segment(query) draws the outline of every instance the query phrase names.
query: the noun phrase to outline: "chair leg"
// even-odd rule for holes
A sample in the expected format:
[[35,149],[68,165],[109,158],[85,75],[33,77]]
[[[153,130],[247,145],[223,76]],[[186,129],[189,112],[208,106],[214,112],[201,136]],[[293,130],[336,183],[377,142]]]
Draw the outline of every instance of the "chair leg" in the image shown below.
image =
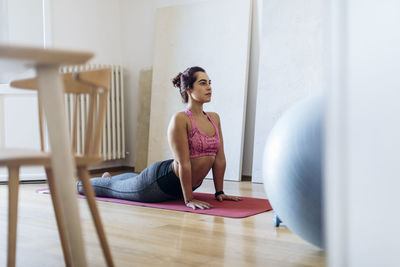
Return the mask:
[[71,258],[70,251],[68,245],[67,239],[66,230],[64,226],[64,222],[62,219],[62,212],[56,196],[57,196],[56,188],[55,188],[53,175],[51,169],[47,168],[46,167],[46,172],[48,184],[50,189],[50,193],[55,214],[58,230],[63,252],[65,264],[67,267],[71,266]]
[[89,179],[90,177],[88,171],[86,167],[78,167],[78,176],[82,183],[84,190],[85,195],[87,199],[90,210],[96,227],[97,232],[103,251],[107,264],[110,267],[114,266],[113,260],[111,254],[111,253],[106,237],[100,216],[97,206],[93,189]]
[[16,258],[16,250],[17,228],[18,202],[19,184],[19,166],[13,167],[8,167],[8,190],[9,188],[8,196],[9,200],[8,215],[8,245],[7,266],[10,267],[15,267]]

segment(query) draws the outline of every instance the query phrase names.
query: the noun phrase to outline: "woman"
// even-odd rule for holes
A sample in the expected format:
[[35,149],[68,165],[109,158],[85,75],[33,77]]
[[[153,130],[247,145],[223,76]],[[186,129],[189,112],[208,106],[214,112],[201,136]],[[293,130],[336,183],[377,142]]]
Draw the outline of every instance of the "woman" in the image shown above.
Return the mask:
[[[174,87],[178,87],[184,103],[187,103],[187,109],[183,112],[179,112],[172,117],[168,129],[168,140],[175,159],[153,163],[139,174],[129,173],[106,178],[107,173],[101,178],[92,178],[91,180],[96,196],[118,198],[142,202],[158,202],[175,199],[183,199],[186,206],[191,208],[207,209],[213,207],[209,203],[195,199],[192,194],[202,183],[208,172],[212,169],[216,193],[215,197],[218,201],[229,200],[237,201],[242,199],[238,197],[226,195],[223,191],[223,181],[226,165],[220,119],[217,113],[204,113],[203,104],[211,101],[211,81],[203,68],[197,67],[191,67],[180,73],[172,80]],[[83,194],[82,184],[78,182],[78,192]]]

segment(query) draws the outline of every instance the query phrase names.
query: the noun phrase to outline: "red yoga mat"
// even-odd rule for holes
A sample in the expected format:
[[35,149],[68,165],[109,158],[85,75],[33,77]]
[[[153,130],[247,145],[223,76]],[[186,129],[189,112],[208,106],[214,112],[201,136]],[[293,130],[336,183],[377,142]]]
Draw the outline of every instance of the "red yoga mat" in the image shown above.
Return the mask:
[[[243,199],[237,202],[233,201],[226,201],[220,202],[215,199],[213,194],[199,193],[194,192],[193,195],[196,199],[208,202],[213,206],[213,208],[204,210],[198,209],[194,210],[185,206],[181,200],[177,200],[154,203],[145,203],[112,198],[98,197],[95,198],[99,201],[118,203],[130,205],[140,206],[163,209],[196,213],[233,218],[243,218],[247,217],[271,210],[273,210],[268,200],[264,199],[247,197],[240,197]],[[37,193],[46,194],[50,194],[49,188],[44,188],[36,190]],[[79,198],[86,198],[82,195],[78,195]]]

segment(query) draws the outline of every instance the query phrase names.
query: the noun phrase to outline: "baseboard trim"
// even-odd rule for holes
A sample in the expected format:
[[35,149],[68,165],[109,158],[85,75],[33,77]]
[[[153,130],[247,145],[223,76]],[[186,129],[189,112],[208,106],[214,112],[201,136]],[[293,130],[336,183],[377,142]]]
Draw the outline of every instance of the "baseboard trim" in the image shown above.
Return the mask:
[[93,169],[89,170],[89,172],[91,175],[96,174],[107,172],[135,172],[135,168],[130,166],[119,166],[115,167],[111,167],[98,169]]
[[[106,172],[124,172],[122,171],[131,172],[135,172],[135,168],[130,166],[120,166],[116,167],[104,168],[99,169],[95,169],[89,170],[90,175],[97,174]],[[20,184],[43,184],[48,183],[46,179],[42,180],[20,180]],[[251,181],[252,177],[253,176],[246,175],[242,175],[242,180],[240,181]],[[0,185],[7,185],[9,181],[0,181]]]
[[252,180],[252,176],[246,175],[242,175],[242,180],[240,181],[251,181]]
[[[135,168],[130,166],[119,166],[117,167],[113,167],[97,169],[93,169],[89,170],[89,174],[93,175],[106,172],[135,172]],[[47,179],[21,179],[19,183],[22,184],[43,184],[47,183]],[[7,178],[9,177],[4,177],[7,179],[3,181],[0,181],[0,185],[8,185],[8,181]],[[33,176],[28,176],[31,177]],[[24,177],[19,177],[22,178]]]
[[[21,180],[20,179],[19,184],[46,184],[47,182],[47,180]],[[8,181],[0,181],[0,185],[8,185]]]

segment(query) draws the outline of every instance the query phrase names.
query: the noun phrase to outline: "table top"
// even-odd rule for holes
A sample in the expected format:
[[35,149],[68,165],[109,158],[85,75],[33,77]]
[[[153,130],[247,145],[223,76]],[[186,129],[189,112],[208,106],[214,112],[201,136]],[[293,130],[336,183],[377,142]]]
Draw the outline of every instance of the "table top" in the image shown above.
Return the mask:
[[22,61],[26,63],[32,63],[36,65],[69,64],[83,64],[88,60],[93,57],[93,53],[69,50],[50,49],[46,49],[38,47],[33,47],[13,45],[8,45],[0,44],[0,58],[4,59]]
[[0,44],[0,83],[8,84],[10,80],[35,76],[30,69],[42,65],[66,65],[83,64],[87,62],[94,54],[90,52],[75,51],[71,50],[50,49],[46,49],[38,47],[33,47],[16,45]]

